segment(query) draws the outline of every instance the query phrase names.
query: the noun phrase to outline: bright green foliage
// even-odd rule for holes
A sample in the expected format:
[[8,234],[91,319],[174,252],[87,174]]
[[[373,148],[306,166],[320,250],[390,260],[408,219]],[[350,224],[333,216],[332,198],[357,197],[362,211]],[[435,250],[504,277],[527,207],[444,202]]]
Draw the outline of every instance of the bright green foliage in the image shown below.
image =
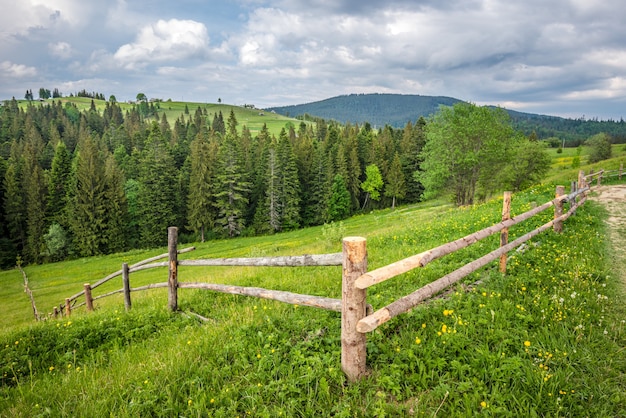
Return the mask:
[[67,254],[69,243],[65,230],[58,223],[54,223],[48,228],[48,233],[44,237],[46,251],[43,253],[48,259],[50,261],[58,261],[64,259]]
[[380,198],[380,192],[383,188],[384,184],[379,168],[374,164],[371,164],[366,167],[366,177],[365,181],[361,184],[362,190],[366,192],[366,198],[363,204],[364,209],[369,198],[377,202]]
[[507,183],[507,187],[514,191],[518,191],[540,182],[550,169],[551,159],[546,150],[546,144],[542,142],[529,140],[525,138],[518,138],[514,146],[513,151],[514,157],[503,174]]
[[611,158],[611,142],[608,134],[601,133],[593,136],[584,143],[591,148],[588,158],[588,163],[595,163],[607,159]]
[[98,149],[98,145],[91,135],[83,131],[78,144],[78,152],[76,158],[75,181],[72,192],[72,203],[69,216],[70,228],[73,234],[73,242],[75,249],[80,256],[87,256],[101,254],[105,249],[106,238],[105,237],[107,210],[105,168],[103,157]]
[[451,193],[457,205],[472,204],[479,188],[485,196],[504,184],[500,174],[509,162],[514,134],[507,114],[502,108],[494,109],[487,107],[481,107],[467,103],[458,103],[451,107],[444,107],[432,118],[427,126],[427,141],[421,154],[422,162],[421,167],[423,171],[416,174],[425,188],[425,198],[431,197],[442,192]]
[[335,175],[331,189],[331,194],[328,205],[328,220],[332,222],[342,220],[348,217],[350,213],[351,201],[350,193],[347,189],[344,179],[340,174]]
[[386,179],[387,179],[385,186],[385,196],[392,198],[392,208],[395,208],[396,199],[402,199],[406,194],[406,184],[399,155],[397,153],[393,159]]
[[143,247],[153,247],[166,244],[167,239],[167,227],[176,226],[176,216],[174,203],[177,196],[177,172],[169,145],[163,140],[158,122],[153,122],[145,147],[141,154],[140,169],[140,185],[138,197],[138,207],[140,215],[139,224],[141,238]]

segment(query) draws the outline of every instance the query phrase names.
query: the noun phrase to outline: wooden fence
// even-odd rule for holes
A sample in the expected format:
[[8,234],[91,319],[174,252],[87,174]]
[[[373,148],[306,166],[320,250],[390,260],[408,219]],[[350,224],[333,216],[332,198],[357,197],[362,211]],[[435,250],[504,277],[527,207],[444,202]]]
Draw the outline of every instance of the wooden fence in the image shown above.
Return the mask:
[[[131,292],[157,288],[168,288],[168,307],[173,311],[178,310],[178,289],[203,289],[219,292],[257,297],[341,312],[341,361],[342,369],[350,381],[358,380],[366,374],[366,334],[391,319],[406,312],[482,267],[498,259],[501,273],[505,273],[507,253],[539,234],[552,228],[557,234],[562,231],[564,221],[574,213],[578,207],[584,203],[594,178],[599,186],[603,178],[615,175],[622,179],[623,165],[618,171],[610,172],[601,171],[587,175],[580,171],[577,181],[572,181],[570,194],[565,194],[565,186],[557,186],[554,199],[517,216],[510,217],[511,192],[504,192],[502,216],[501,222],[456,240],[371,271],[367,271],[367,258],[366,239],[361,237],[347,237],[342,240],[342,252],[332,254],[245,258],[229,258],[194,260],[179,260],[177,255],[194,249],[177,250],[177,227],[168,228],[168,253],[129,266],[124,262],[122,269],[104,278],[93,285],[85,284],[82,291],[66,299],[61,308],[68,316],[77,298],[84,295],[86,300],[73,308],[85,305],[88,311],[93,310],[93,300],[123,292],[127,311],[131,307]],[[335,299],[260,288],[206,283],[187,283],[179,281],[178,266],[253,266],[276,267],[334,266],[342,266],[342,299]],[[500,232],[500,247],[415,291],[375,311],[367,304],[366,295],[367,288],[422,266]],[[511,242],[507,241],[510,228],[550,208],[554,206],[554,218],[549,222]],[[169,267],[168,281],[135,288],[130,287],[129,273],[154,267]],[[124,288],[92,298],[91,290],[121,274]],[[153,262],[166,257],[168,262]],[[563,209],[566,203],[569,210]]]

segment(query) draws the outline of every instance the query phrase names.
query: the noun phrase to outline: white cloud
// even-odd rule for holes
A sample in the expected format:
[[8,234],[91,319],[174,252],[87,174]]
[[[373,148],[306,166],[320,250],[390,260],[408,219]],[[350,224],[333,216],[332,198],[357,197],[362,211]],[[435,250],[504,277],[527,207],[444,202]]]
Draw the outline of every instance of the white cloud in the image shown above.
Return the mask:
[[57,42],[55,43],[48,43],[48,49],[52,55],[62,59],[66,59],[70,58],[73,54],[72,48],[70,44],[66,42]]
[[170,19],[170,20],[160,20],[154,24],[142,28],[136,38],[135,42],[121,46],[113,56],[116,62],[123,67],[129,69],[141,68],[150,63],[155,63],[206,57],[208,53],[209,39],[206,26],[202,23],[191,20]]
[[34,67],[30,67],[25,65],[13,63],[9,61],[0,62],[0,76],[10,78],[22,78],[33,77],[37,75],[37,71]]

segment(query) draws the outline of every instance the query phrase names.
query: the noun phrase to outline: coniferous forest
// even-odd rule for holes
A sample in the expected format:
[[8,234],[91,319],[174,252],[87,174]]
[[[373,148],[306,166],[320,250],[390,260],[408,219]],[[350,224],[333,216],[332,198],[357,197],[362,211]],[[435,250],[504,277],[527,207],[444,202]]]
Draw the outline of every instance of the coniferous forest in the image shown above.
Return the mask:
[[[276,136],[265,127],[255,136],[236,120],[235,113],[210,115],[201,107],[170,122],[163,114],[147,118],[139,106],[125,111],[114,101],[107,102],[104,111],[98,111],[93,103],[89,110],[79,111],[74,104],[57,101],[20,108],[16,100],[5,102],[0,111],[0,150],[1,208],[0,266],[14,266],[18,255],[24,263],[37,263],[123,251],[133,248],[148,248],[166,244],[168,226],[178,226],[182,239],[199,240],[242,235],[267,234],[340,220],[360,210],[418,201],[422,191],[412,174],[419,168],[419,153],[424,143],[424,119],[400,129],[385,128],[374,132],[370,126],[344,126],[319,120],[313,123],[288,124]],[[367,166],[375,166],[382,176],[380,182],[373,185],[376,199],[362,188]]]

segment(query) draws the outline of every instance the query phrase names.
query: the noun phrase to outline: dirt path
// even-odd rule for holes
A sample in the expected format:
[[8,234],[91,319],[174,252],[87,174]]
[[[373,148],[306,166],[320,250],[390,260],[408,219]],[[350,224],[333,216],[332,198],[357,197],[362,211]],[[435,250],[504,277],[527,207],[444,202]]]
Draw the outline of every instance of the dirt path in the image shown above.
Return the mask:
[[603,204],[608,210],[610,215],[607,221],[609,228],[610,237],[614,250],[615,263],[618,267],[614,270],[620,274],[622,282],[626,285],[626,185],[614,185],[612,186],[602,186],[598,188],[594,188],[594,193],[592,193],[591,198]]

